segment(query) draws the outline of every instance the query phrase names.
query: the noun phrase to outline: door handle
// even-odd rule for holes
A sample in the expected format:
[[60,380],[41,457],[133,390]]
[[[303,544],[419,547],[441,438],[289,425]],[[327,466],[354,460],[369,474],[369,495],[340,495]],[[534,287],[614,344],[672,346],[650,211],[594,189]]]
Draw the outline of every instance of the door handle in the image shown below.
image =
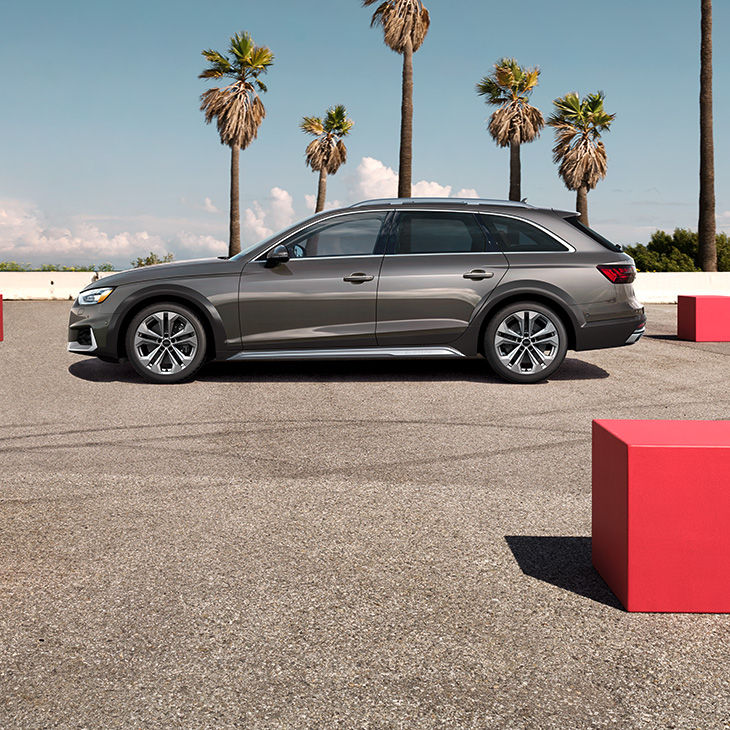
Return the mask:
[[343,280],[347,282],[356,283],[361,283],[371,281],[374,279],[374,276],[358,272],[344,277]]
[[463,274],[463,278],[474,280],[480,280],[490,278],[494,276],[493,272],[480,269],[475,269]]

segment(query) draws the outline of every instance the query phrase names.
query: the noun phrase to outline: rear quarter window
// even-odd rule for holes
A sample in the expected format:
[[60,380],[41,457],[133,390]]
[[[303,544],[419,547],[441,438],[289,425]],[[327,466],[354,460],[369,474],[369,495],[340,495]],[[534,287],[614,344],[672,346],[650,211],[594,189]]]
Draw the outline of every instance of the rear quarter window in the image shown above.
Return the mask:
[[574,216],[563,219],[568,223],[580,231],[605,248],[612,251],[621,251],[622,247],[619,245],[612,242],[597,232],[582,223],[577,216]]
[[565,252],[570,249],[550,234],[524,220],[509,217],[482,215],[481,217],[490,234],[495,238],[504,252],[509,253]]

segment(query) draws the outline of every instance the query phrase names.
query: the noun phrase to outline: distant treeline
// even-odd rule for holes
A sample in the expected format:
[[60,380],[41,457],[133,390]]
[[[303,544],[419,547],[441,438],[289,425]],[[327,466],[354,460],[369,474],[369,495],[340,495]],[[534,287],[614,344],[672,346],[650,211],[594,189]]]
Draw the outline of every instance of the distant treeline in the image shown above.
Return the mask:
[[[652,272],[677,272],[700,271],[698,237],[697,232],[677,227],[672,234],[659,230],[654,233],[647,245],[639,244],[624,247],[624,251],[634,258],[638,270]],[[726,233],[720,233],[716,235],[717,259],[717,271],[730,271],[730,239]]]
[[74,272],[109,272],[115,270],[112,264],[108,263],[87,265],[74,265],[70,266],[54,264],[43,264],[39,266],[26,263],[20,263],[13,261],[0,261],[0,272],[41,272],[45,271]]
[[[114,266],[110,263],[83,265],[71,265],[43,264],[38,266],[27,263],[20,263],[13,261],[0,261],[0,272],[110,272],[115,271]],[[133,268],[172,262],[174,257],[172,253],[167,253],[163,257],[151,252],[148,256],[136,258],[130,262]]]

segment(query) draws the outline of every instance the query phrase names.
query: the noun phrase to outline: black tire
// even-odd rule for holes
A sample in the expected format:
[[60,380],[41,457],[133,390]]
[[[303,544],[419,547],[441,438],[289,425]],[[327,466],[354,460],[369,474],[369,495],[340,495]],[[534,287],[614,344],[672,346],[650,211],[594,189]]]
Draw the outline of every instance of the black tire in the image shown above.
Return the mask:
[[176,303],[163,301],[149,305],[136,314],[130,322],[125,335],[126,352],[130,363],[142,378],[151,383],[177,383],[192,378],[205,361],[207,344],[205,330],[197,314],[185,306]]
[[486,327],[483,344],[485,357],[496,374],[508,382],[529,384],[543,380],[555,372],[562,363],[566,355],[568,340],[566,329],[561,319],[553,309],[533,301],[525,300],[507,305],[494,314]]

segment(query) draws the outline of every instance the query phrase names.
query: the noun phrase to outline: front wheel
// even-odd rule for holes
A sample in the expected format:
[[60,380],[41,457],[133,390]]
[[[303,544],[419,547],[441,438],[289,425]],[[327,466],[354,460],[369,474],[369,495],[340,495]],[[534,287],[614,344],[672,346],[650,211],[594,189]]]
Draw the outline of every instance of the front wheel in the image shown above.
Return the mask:
[[146,307],[134,316],[129,325],[126,336],[126,351],[130,362],[136,371],[148,382],[159,383],[176,383],[191,377],[197,372],[204,362],[206,349],[206,337],[204,327],[196,314],[186,307],[170,302],[160,302]]
[[534,383],[549,377],[563,362],[567,349],[567,332],[559,316],[551,309],[535,302],[524,301],[510,304],[494,314],[485,331],[484,353],[492,369],[505,380],[516,383]]

